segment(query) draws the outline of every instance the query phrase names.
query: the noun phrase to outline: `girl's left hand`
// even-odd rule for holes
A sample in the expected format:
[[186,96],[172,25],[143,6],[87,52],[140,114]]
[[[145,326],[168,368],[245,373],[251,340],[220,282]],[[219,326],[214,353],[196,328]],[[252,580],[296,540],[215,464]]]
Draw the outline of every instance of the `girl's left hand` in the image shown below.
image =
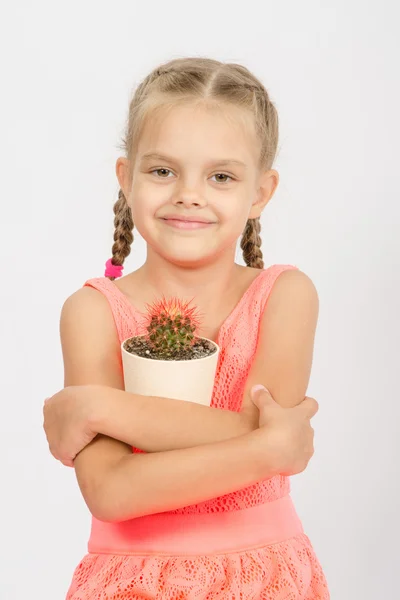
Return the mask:
[[75,456],[95,438],[98,432],[94,431],[92,424],[96,399],[99,393],[98,386],[85,385],[83,386],[70,386],[66,387],[51,397],[46,399],[43,408],[43,427],[48,441],[51,454],[66,466],[73,467]]

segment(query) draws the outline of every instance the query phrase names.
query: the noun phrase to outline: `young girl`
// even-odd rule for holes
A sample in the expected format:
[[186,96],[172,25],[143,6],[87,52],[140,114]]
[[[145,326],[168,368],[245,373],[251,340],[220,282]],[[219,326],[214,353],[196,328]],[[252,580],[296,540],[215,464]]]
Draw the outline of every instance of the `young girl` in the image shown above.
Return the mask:
[[[273,265],[265,269],[260,248],[260,215],[278,185],[278,171],[271,169],[278,145],[278,115],[263,84],[243,66],[202,58],[175,59],[150,73],[138,87],[130,104],[123,156],[117,160],[116,173],[121,188],[114,209],[114,242],[104,277],[90,279],[66,301],[61,312],[60,331],[65,371],[65,388],[44,403],[44,426],[52,454],[75,469],[81,491],[93,518],[87,553],[76,567],[66,600],[127,599],[200,600],[206,599],[325,600],[330,598],[324,573],[291,501],[289,476],[303,471],[313,452],[310,419],[317,411],[316,401],[305,397],[310,375],[319,299],[311,280],[294,265]],[[141,396],[124,392],[120,344],[124,339],[136,335],[147,304],[163,294],[192,300],[205,316],[201,334],[217,342],[221,348],[210,407],[173,399]],[[121,278],[124,260],[130,254],[134,223],[147,244],[147,259],[139,269]],[[245,267],[235,263],[236,245],[240,235]],[[250,392],[255,384],[263,384],[272,392],[257,392],[253,401]]]

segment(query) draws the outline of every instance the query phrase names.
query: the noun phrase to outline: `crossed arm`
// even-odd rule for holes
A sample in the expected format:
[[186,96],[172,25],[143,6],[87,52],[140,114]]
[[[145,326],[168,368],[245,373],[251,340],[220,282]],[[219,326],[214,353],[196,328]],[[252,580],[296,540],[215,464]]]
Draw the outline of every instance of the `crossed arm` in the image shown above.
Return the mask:
[[[243,487],[264,478],[246,454],[246,448],[251,448],[252,460],[256,457],[253,433],[256,434],[258,409],[236,413],[173,399],[132,395],[123,391],[119,361],[119,343],[115,336],[115,326],[109,316],[107,302],[96,290],[86,288],[78,291],[64,306],[61,321],[61,336],[64,360],[66,386],[97,384],[107,396],[106,407],[98,417],[99,436],[75,458],[75,468],[81,491],[91,512],[104,520],[121,520],[142,514],[166,510],[199,502]],[[292,407],[301,402],[306,394],[311,369],[314,339],[318,315],[318,296],[312,281],[303,272],[291,270],[281,274],[275,283],[262,318],[256,355],[246,382],[243,396],[244,404],[252,385],[262,383],[269,389],[274,399],[284,407]],[[135,446],[154,454],[132,455],[130,446]]]
[[99,408],[94,414],[93,429],[97,432],[148,452],[157,452],[197,446],[227,440],[248,433],[258,427],[258,409],[254,406],[254,411],[246,410],[237,412],[164,397],[138,395],[108,386],[97,386]]

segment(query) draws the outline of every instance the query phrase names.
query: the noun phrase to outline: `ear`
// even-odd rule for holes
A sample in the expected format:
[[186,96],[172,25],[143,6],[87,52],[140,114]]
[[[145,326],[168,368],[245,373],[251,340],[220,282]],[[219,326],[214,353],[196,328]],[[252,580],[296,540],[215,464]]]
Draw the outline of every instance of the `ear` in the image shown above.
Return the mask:
[[124,194],[126,199],[128,199],[130,192],[131,183],[130,176],[130,161],[125,157],[119,157],[116,162],[116,166],[115,168],[118,181],[121,188]]
[[258,187],[255,200],[252,205],[248,218],[249,219],[254,219],[259,217],[266,205],[272,197],[279,183],[279,173],[275,170],[271,169],[262,173],[259,178]]

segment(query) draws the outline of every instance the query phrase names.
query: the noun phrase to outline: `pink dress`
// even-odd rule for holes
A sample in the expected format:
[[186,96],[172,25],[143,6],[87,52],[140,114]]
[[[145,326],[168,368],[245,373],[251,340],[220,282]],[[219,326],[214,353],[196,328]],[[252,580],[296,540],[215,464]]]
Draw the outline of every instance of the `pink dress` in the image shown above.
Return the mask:
[[[201,503],[117,523],[101,522],[93,517],[87,553],[75,569],[66,600],[141,600],[147,599],[182,600],[329,600],[330,596],[325,575],[308,537],[304,532],[290,495],[289,477],[278,475],[245,488]],[[298,268],[292,265],[273,265],[260,271],[222,325],[216,340],[221,349],[216,374],[211,406],[238,412],[245,384],[256,350],[260,320],[274,282],[282,271]],[[84,284],[95,288],[106,296],[113,314],[120,341],[136,335],[142,316],[113,282],[106,277],[89,279]],[[134,447],[132,452],[143,452]]]

